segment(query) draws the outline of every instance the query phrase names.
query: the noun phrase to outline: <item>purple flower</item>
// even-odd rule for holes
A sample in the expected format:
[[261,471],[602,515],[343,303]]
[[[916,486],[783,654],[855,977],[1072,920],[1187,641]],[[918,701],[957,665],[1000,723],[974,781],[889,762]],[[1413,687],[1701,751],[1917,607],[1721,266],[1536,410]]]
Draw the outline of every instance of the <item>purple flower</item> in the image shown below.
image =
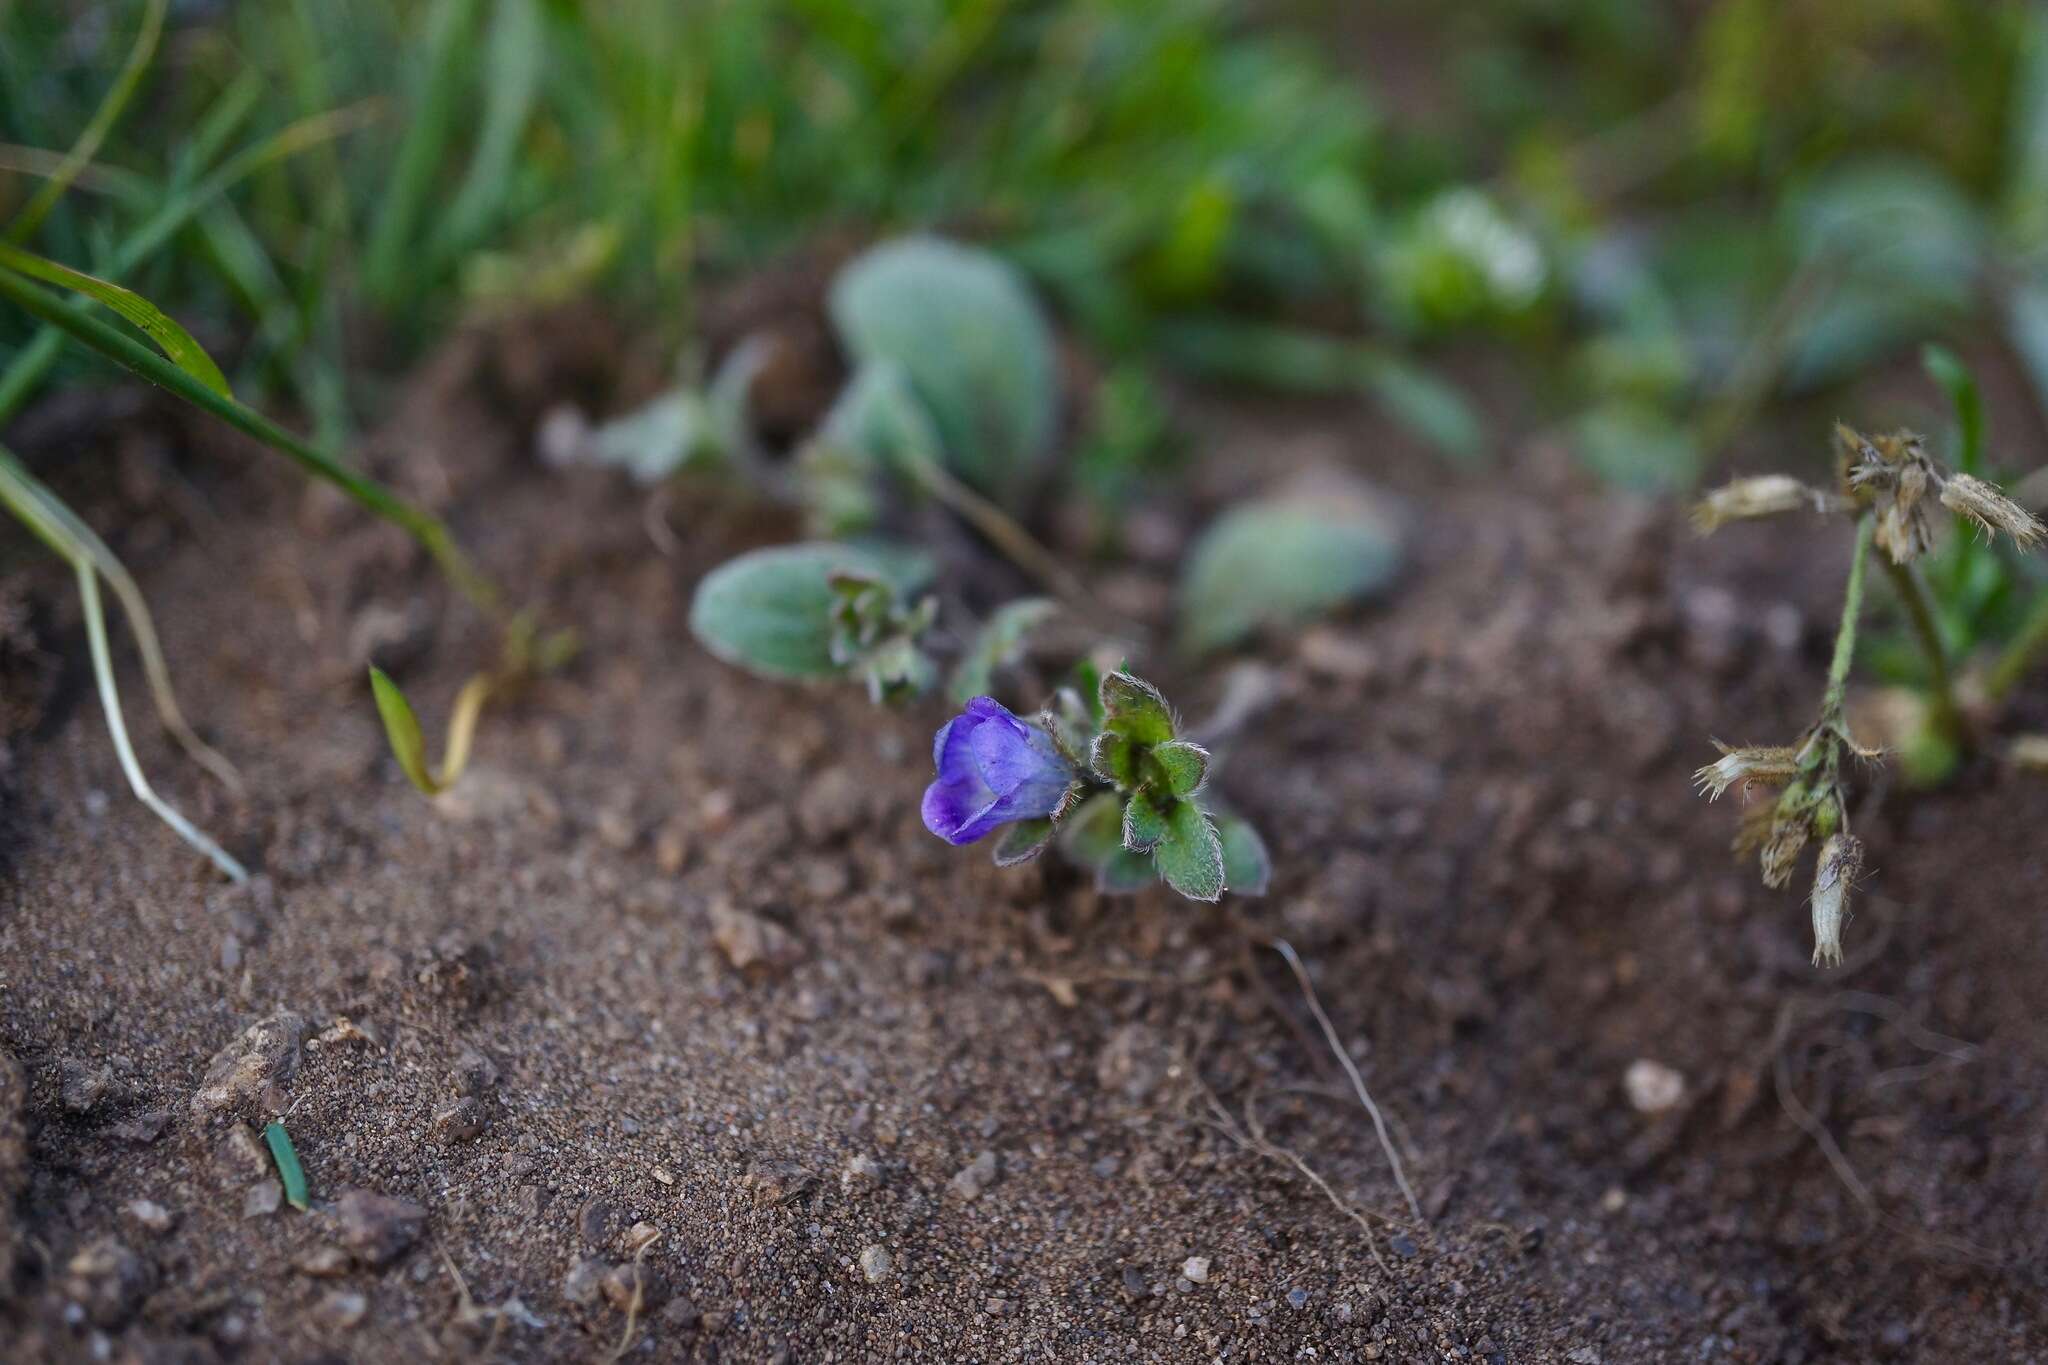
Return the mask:
[[938,778],[926,789],[922,804],[923,819],[931,832],[957,846],[975,842],[1002,824],[1052,815],[1074,775],[1047,733],[1022,721],[991,697],[977,697],[936,733],[933,753]]

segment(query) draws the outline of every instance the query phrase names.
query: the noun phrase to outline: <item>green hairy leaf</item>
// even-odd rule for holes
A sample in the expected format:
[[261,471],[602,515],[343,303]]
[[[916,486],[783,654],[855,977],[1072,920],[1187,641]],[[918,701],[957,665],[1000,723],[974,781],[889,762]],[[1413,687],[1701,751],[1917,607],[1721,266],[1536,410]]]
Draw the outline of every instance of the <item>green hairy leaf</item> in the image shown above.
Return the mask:
[[1168,816],[1142,794],[1133,796],[1125,807],[1122,832],[1123,847],[1133,852],[1148,852],[1168,836]]
[[1174,890],[1189,899],[1206,902],[1219,900],[1225,888],[1224,852],[1217,831],[1208,816],[1192,802],[1177,802],[1168,815],[1165,835],[1152,854],[1156,869]]
[[1152,751],[1152,758],[1159,766],[1173,795],[1181,797],[1193,796],[1202,787],[1208,772],[1210,757],[1206,750],[1191,742],[1178,740],[1156,746]]
[[1167,742],[1175,736],[1175,724],[1171,709],[1156,688],[1126,672],[1119,671],[1104,676],[1099,690],[1107,729],[1140,745],[1147,746]]
[[1228,511],[1205,531],[1189,554],[1180,586],[1179,643],[1184,650],[1200,654],[1237,644],[1263,627],[1293,627],[1387,586],[1401,562],[1400,538],[1389,516],[1362,498],[1287,495],[1240,505]]
[[997,867],[1007,867],[1023,863],[1037,857],[1052,842],[1055,826],[1051,818],[1018,822],[1006,827],[994,851],[994,862]]
[[1103,792],[1088,798],[1059,824],[1059,840],[1062,853],[1077,865],[1093,869],[1099,868],[1123,850],[1122,835],[1122,801],[1113,793]]
[[1001,502],[1015,503],[1036,480],[1049,449],[1057,416],[1057,374],[1051,330],[1020,275],[992,254],[935,238],[914,237],[879,245],[849,265],[833,283],[829,303],[832,318],[849,352],[864,366],[878,361],[895,363],[937,428],[943,461],[966,482]]

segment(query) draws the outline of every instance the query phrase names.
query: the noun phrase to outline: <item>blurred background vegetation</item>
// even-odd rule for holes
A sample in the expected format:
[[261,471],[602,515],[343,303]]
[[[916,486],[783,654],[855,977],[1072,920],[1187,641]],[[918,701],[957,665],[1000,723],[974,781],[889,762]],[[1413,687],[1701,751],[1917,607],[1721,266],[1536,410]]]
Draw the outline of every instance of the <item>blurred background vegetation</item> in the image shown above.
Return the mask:
[[[0,6],[0,225],[36,253],[126,284],[168,308],[224,361],[239,394],[340,442],[377,412],[381,386],[459,320],[594,293],[675,344],[691,334],[693,290],[830,235],[853,241],[919,225],[992,244],[1028,272],[1112,372],[1108,420],[1150,432],[1149,376],[1164,367],[1292,391],[1358,390],[1451,455],[1477,458],[1488,440],[1457,361],[1476,344],[1514,352],[1539,413],[1604,477],[1646,489],[1685,488],[1770,398],[1828,391],[1937,337],[2005,365],[2048,400],[2048,41],[2040,7],[2017,0],[1397,0],[1255,4],[1216,0],[249,0],[13,0]],[[23,364],[33,324],[0,311],[0,422],[52,383],[100,382],[108,372],[55,347]]]

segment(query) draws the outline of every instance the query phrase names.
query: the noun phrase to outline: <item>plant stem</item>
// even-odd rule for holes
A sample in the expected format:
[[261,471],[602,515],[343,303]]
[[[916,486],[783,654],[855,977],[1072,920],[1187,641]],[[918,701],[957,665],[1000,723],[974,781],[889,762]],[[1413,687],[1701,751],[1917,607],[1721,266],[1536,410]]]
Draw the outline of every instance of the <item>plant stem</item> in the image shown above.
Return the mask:
[[1822,704],[1822,723],[1839,722],[1842,717],[1847,679],[1853,659],[1864,592],[1865,562],[1869,554],[1874,532],[1874,517],[1866,513],[1858,520],[1852,560],[1844,590],[1843,609]]
[[2000,656],[1993,668],[1986,685],[1988,696],[1994,701],[2002,699],[2023,676],[2044,648],[2048,648],[2048,591],[2043,591],[2037,596],[2019,633]]
[[1957,703],[1945,649],[1924,588],[1910,566],[1896,564],[1886,555],[1878,557],[1906,609],[1915,634],[1928,661],[1933,699],[1933,723],[1942,737],[1961,743],[1966,739],[1963,715]]

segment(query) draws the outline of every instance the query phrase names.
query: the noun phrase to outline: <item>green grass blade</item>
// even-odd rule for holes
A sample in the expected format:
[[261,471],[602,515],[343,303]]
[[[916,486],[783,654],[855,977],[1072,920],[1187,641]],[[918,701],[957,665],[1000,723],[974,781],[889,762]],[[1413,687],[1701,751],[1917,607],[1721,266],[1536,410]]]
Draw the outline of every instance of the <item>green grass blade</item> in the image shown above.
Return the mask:
[[545,30],[538,0],[498,0],[488,39],[484,107],[480,134],[466,175],[440,228],[437,257],[450,262],[476,243],[502,209],[515,174],[520,139],[532,116],[545,54]]
[[426,548],[457,588],[494,619],[500,615],[500,599],[495,587],[472,567],[443,523],[427,513],[288,432],[254,410],[209,387],[149,347],[97,319],[70,308],[18,274],[0,268],[0,296],[59,329],[116,364],[204,410],[300,464],[308,472],[335,485],[361,505],[408,531]]
[[387,306],[398,302],[404,292],[405,270],[416,248],[416,230],[425,204],[432,191],[458,118],[458,97],[463,65],[458,59],[471,44],[479,8],[478,0],[438,0],[428,19],[424,66],[389,184],[373,223],[365,263],[365,282],[371,295]]
[[62,197],[80,171],[88,165],[138,89],[156,50],[169,0],[148,0],[138,34],[122,69],[97,110],[65,158],[64,165],[46,181],[8,227],[7,240],[18,244],[29,239]]
[[223,397],[231,397],[231,391],[219,367],[190,333],[150,301],[123,287],[43,258],[7,243],[0,243],[0,266],[35,279],[54,284],[103,304],[153,339],[167,357],[182,370]]
[[305,1212],[309,1207],[307,1182],[294,1146],[281,1119],[274,1119],[264,1128],[263,1137],[276,1165],[284,1191],[286,1201],[294,1208]]
[[407,777],[422,793],[430,797],[438,794],[442,787],[431,772],[427,761],[423,735],[415,712],[401,690],[381,669],[371,664],[369,671],[375,702],[393,753]]

